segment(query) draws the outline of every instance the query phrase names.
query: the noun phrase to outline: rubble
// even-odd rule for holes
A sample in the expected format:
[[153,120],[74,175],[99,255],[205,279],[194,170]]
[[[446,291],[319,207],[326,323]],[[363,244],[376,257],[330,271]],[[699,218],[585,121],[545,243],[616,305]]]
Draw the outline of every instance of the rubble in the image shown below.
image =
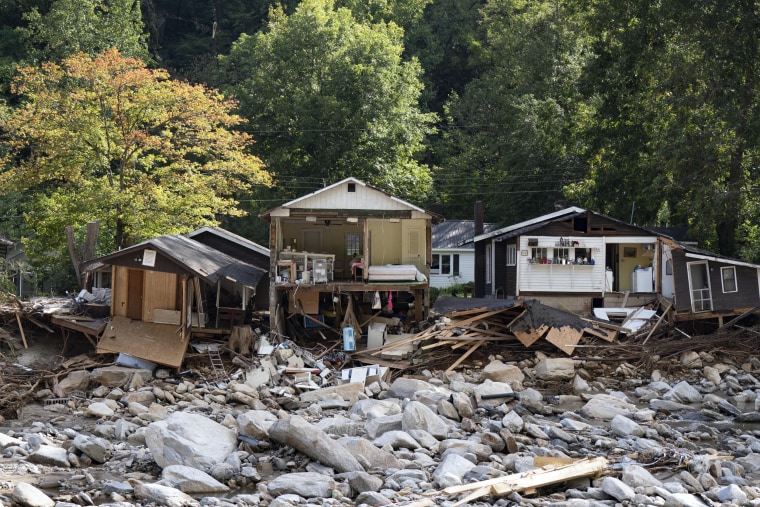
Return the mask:
[[[0,420],[0,502],[4,505],[299,505],[590,505],[760,505],[760,412],[760,363],[752,334],[744,338],[732,330],[721,336],[651,340],[644,345],[647,329],[621,343],[598,337],[599,325],[533,305],[496,302],[502,306],[441,315],[426,328],[382,344],[391,351],[402,342],[413,349],[409,358],[386,360],[370,350],[345,352],[327,347],[308,347],[268,333],[237,332],[238,349],[227,357],[224,379],[213,378],[206,354],[189,357],[186,371],[148,370],[99,362],[85,355],[60,362],[52,371],[25,370],[3,355],[2,393],[17,392],[19,403]],[[550,330],[568,328],[587,341],[547,340]],[[561,345],[569,343],[575,348],[571,356]],[[543,334],[534,340],[535,329],[544,327]],[[517,326],[530,320],[532,328]]]

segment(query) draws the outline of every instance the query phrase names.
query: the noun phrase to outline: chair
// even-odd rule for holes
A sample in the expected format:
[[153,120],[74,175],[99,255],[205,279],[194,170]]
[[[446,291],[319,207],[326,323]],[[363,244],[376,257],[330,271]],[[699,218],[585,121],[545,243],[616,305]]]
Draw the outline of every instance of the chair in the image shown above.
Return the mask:
[[359,276],[363,278],[364,265],[362,257],[356,257],[351,262],[351,272],[353,280],[357,282],[357,272],[359,272]]

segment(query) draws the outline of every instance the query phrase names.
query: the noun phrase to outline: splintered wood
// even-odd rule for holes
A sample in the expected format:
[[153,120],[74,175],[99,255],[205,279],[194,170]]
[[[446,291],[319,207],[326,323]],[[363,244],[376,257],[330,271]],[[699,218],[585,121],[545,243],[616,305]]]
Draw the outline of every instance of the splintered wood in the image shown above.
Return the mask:
[[530,493],[541,487],[580,478],[600,476],[608,468],[608,461],[602,457],[596,457],[579,460],[573,463],[560,465],[549,465],[533,470],[509,475],[502,477],[447,488],[443,490],[444,494],[450,495],[466,493],[465,497],[453,504],[452,507],[464,505],[484,496],[505,496],[515,492]]
[[384,345],[362,351],[366,358],[405,359],[418,352],[423,353],[436,349],[450,348],[455,354],[445,371],[454,370],[477,351],[484,351],[487,347],[502,347],[517,344],[526,347],[536,346],[539,341],[549,344],[568,355],[573,355],[579,343],[584,336],[610,341],[614,340],[617,332],[567,312],[546,306],[537,302],[515,301],[513,305],[505,305],[496,309],[484,307],[450,311],[440,317],[437,322],[419,333],[407,335],[388,335]]

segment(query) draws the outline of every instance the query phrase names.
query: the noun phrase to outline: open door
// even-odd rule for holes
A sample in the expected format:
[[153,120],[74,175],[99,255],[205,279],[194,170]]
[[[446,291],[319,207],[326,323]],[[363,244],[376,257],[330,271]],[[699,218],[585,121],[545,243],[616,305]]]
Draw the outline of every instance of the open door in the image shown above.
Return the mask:
[[707,261],[700,261],[696,262],[691,262],[687,263],[687,267],[688,273],[692,307],[692,312],[703,312],[712,310],[712,302],[711,291]]

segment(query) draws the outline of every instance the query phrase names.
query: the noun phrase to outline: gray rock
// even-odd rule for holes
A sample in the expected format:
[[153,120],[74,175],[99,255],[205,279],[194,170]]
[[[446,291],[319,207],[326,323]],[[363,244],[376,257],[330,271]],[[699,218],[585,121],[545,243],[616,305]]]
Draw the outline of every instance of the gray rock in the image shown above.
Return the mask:
[[400,377],[391,384],[388,390],[388,396],[391,397],[401,399],[413,399],[418,392],[427,391],[436,391],[437,389],[431,384],[422,380]]
[[610,422],[610,426],[612,433],[618,436],[626,438],[633,437],[642,437],[644,434],[644,429],[634,421],[627,417],[621,414],[616,414]]
[[629,464],[623,467],[622,480],[623,482],[633,488],[644,487],[662,487],[663,485],[661,481],[657,479],[648,471],[644,468],[638,465]]
[[330,435],[349,436],[356,435],[361,425],[357,422],[342,416],[336,416],[334,417],[322,418],[314,425],[319,429]]
[[524,421],[518,413],[514,411],[509,411],[502,419],[502,426],[507,429],[513,433],[521,433],[525,425]]
[[145,435],[146,444],[157,464],[163,468],[172,465],[185,465],[203,470],[208,470],[214,465],[225,461],[229,455],[237,446],[237,438],[235,432],[208,418],[198,414],[179,412],[174,412],[164,420],[152,423],[146,428]]
[[16,503],[25,507],[53,507],[56,503],[43,492],[30,484],[23,482],[19,482],[15,486],[11,495],[11,499]]
[[374,418],[365,423],[364,428],[367,438],[374,439],[386,432],[391,431],[400,431],[402,428],[403,413],[399,413],[393,415],[381,416]]
[[575,360],[568,358],[554,358],[544,357],[536,366],[536,377],[540,379],[549,381],[570,380],[575,376]]
[[325,475],[313,472],[298,472],[296,473],[284,474],[271,481],[267,486],[267,490],[271,495],[276,497],[281,495],[292,494],[298,495],[304,498],[330,498],[333,489],[337,486],[335,480]]
[[698,403],[702,401],[702,396],[697,389],[685,381],[681,381],[662,396],[663,400],[686,404],[693,403]]
[[597,394],[592,396],[590,400],[581,408],[581,414],[585,417],[593,419],[606,420],[612,420],[617,414],[626,415],[631,415],[636,411],[636,407],[632,404],[612,395],[604,394]]
[[475,464],[464,458],[454,453],[448,453],[443,458],[438,466],[433,473],[433,478],[440,488],[444,488],[462,484],[464,476],[475,467]]
[[392,454],[377,447],[368,440],[360,437],[343,437],[338,440],[338,444],[342,446],[348,450],[366,470],[375,469],[385,470],[402,468],[402,463]]
[[198,469],[183,465],[170,465],[163,469],[161,484],[178,489],[183,492],[188,494],[211,493],[224,493],[229,491],[229,487],[218,481],[208,474]]
[[649,401],[649,408],[655,411],[676,412],[680,412],[689,411],[693,409],[691,406],[673,401],[660,399],[654,399]]
[[380,493],[371,491],[362,493],[355,498],[355,505],[365,505],[373,507],[377,506],[390,505],[392,502],[390,498]]
[[475,413],[475,405],[472,398],[464,392],[456,392],[451,395],[452,400],[451,401],[457,412],[461,418],[471,418]]
[[371,420],[380,417],[401,414],[402,408],[398,399],[390,399],[380,400],[369,398],[360,400],[353,404],[349,411],[349,415],[355,415]]
[[21,446],[23,443],[23,441],[17,438],[9,436],[3,433],[0,433],[0,450],[3,450],[9,447],[14,446]]
[[360,471],[364,470],[360,463],[355,459],[351,453],[322,431],[318,429],[299,416],[294,415],[286,419],[279,419],[269,430],[269,435],[272,440],[289,446],[300,451],[311,458],[325,465],[332,467],[340,472]]
[[134,489],[134,493],[137,498],[145,501],[168,507],[199,507],[201,504],[189,495],[177,489],[157,483],[149,484],[131,478],[130,483]]
[[75,391],[79,391],[83,392],[87,390],[90,382],[90,372],[83,370],[71,371],[65,378],[60,381],[57,388],[58,392],[62,397],[66,397]]
[[379,447],[391,446],[394,449],[399,449],[403,448],[415,450],[422,447],[409,433],[399,430],[397,431],[392,431],[386,432],[372,441],[373,444]]
[[362,493],[372,491],[377,493],[383,485],[383,480],[380,478],[366,472],[350,472],[345,474],[341,474],[338,478],[341,479],[346,479],[353,490],[358,493]]
[[93,402],[85,409],[84,414],[87,416],[97,418],[109,418],[113,416],[115,412],[107,403],[103,402]]
[[521,384],[525,377],[521,369],[514,365],[506,364],[499,360],[493,360],[483,368],[482,373],[484,378],[492,381],[509,383],[510,385]]
[[438,448],[439,441],[431,434],[424,430],[411,430],[407,433],[424,448],[433,451]]
[[608,476],[603,479],[601,488],[604,493],[621,502],[634,500],[635,494],[633,489],[622,481],[614,477]]
[[79,434],[74,438],[73,443],[74,447],[88,456],[94,461],[98,463],[105,463],[110,457],[112,450],[111,442],[103,438],[95,437],[82,434]]
[[90,380],[105,386],[114,387],[119,387],[127,385],[135,375],[139,376],[143,382],[148,382],[152,377],[152,372],[148,370],[143,369],[119,366],[109,366],[94,369],[89,375]]
[[277,416],[269,411],[263,410],[249,410],[237,416],[236,422],[239,434],[251,437],[260,440],[268,439],[268,429],[278,420]]
[[37,449],[29,455],[27,459],[29,462],[46,465],[66,467],[70,466],[67,450],[56,446],[48,445],[40,445]]
[[408,432],[412,430],[423,430],[440,439],[446,438],[449,428],[447,423],[439,416],[424,404],[416,401],[411,401],[405,406],[402,416],[402,430]]
[[715,492],[716,497],[722,502],[726,503],[729,502],[739,505],[745,505],[748,499],[747,495],[737,484],[731,484],[721,488]]

